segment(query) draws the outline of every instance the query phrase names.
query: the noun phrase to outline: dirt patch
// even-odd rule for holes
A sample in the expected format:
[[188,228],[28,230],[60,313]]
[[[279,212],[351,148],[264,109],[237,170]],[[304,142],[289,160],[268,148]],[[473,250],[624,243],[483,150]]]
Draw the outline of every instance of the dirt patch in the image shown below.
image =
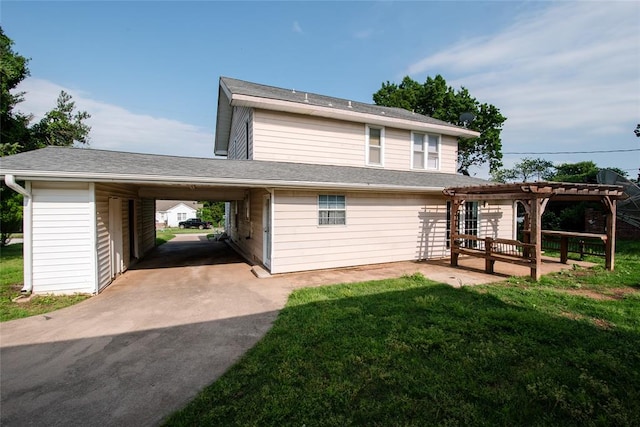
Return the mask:
[[566,293],[572,295],[585,297],[590,298],[596,300],[614,300],[615,298],[609,295],[606,295],[599,292],[593,290],[583,289],[557,289],[558,292]]
[[606,320],[598,318],[592,318],[591,320],[594,325],[599,328],[609,330],[614,328],[615,326],[614,324]]
[[624,299],[627,294],[634,293],[638,291],[632,288],[625,287],[623,288],[610,288],[606,289],[606,293],[599,292],[594,290],[584,289],[556,289],[556,291],[566,293],[572,295],[585,297],[590,298],[596,300],[620,300]]

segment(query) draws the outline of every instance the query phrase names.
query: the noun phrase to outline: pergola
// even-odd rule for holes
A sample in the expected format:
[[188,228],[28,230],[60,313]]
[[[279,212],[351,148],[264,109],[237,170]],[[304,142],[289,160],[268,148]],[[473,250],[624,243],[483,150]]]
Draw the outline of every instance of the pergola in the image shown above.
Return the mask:
[[[616,200],[624,197],[621,186],[609,185],[551,182],[536,182],[534,183],[516,183],[447,188],[443,191],[451,203],[450,228],[451,266],[457,266],[459,254],[485,258],[485,270],[489,273],[493,273],[495,261],[502,261],[531,267],[531,278],[539,280],[541,273],[542,234],[553,235],[561,238],[561,261],[567,263],[567,237],[581,237],[600,238],[605,244],[605,265],[608,270],[613,270],[614,266],[616,211]],[[488,201],[491,200],[509,200],[522,203],[525,211],[523,241],[488,237],[483,238],[473,235],[459,233],[459,223],[460,207],[469,201]],[[607,215],[606,224],[606,234],[574,233],[542,230],[541,219],[549,200],[574,202],[585,201],[593,201],[600,202],[605,206]]]

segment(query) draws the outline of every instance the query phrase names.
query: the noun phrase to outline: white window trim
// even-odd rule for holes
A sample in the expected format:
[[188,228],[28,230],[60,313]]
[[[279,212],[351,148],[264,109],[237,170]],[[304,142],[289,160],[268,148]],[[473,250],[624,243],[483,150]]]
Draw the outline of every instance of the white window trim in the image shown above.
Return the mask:
[[[316,216],[317,214],[316,225],[319,227],[345,227],[347,224],[347,209],[348,207],[347,202],[347,198],[346,194],[334,193],[319,193],[316,198]],[[340,196],[344,197],[344,202],[345,224],[321,224],[319,223],[321,207],[320,209],[320,196]],[[338,211],[337,209],[332,211]]]
[[[384,157],[385,145],[385,128],[382,126],[365,125],[365,141],[366,139],[365,147],[365,151],[366,165],[376,167],[384,167],[384,163],[385,155]],[[369,143],[370,139],[370,129],[380,129],[380,163],[370,163],[370,147]]]
[[[412,170],[437,171],[441,171],[442,159],[442,135],[438,134],[431,133],[425,132],[418,132],[412,131],[410,139],[410,148],[411,152],[410,161],[410,167]],[[423,135],[428,137],[429,135],[438,137],[437,149],[438,153],[437,168],[431,168],[427,167],[428,163],[428,138],[427,142],[424,159],[423,166],[422,168],[414,168],[414,135],[417,134]]]

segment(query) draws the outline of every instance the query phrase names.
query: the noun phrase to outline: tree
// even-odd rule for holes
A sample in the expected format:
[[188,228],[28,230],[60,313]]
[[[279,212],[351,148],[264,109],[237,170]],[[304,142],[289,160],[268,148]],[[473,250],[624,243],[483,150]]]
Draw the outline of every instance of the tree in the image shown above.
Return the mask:
[[18,153],[20,142],[28,139],[29,130],[28,125],[31,117],[13,111],[15,105],[23,100],[24,92],[11,93],[11,91],[25,78],[29,75],[29,71],[27,67],[28,59],[14,52],[12,48],[14,42],[7,37],[0,26],[0,156]]
[[220,224],[224,218],[225,212],[225,202],[220,202],[202,201],[203,208],[199,210],[198,214],[200,218],[204,221],[208,221],[212,222],[216,226],[220,226]]
[[507,169],[501,168],[492,172],[492,180],[499,182],[516,182],[514,181],[530,182],[534,178],[538,181],[550,179],[553,175],[553,170],[554,166],[552,162],[538,158],[524,158],[521,162],[516,163],[512,169]]
[[[593,161],[582,161],[584,162],[570,163],[564,163],[554,167],[556,170],[550,180],[560,182],[585,183],[597,184],[597,174],[603,168],[599,168]],[[610,169],[616,172],[622,176],[627,176],[627,172],[616,167],[609,167],[605,169]]]
[[435,78],[428,77],[423,85],[406,76],[399,85],[389,82],[383,83],[381,89],[373,94],[373,100],[378,105],[401,108],[461,126],[465,125],[460,118],[461,113],[470,112],[476,117],[472,122],[466,124],[469,129],[481,132],[480,136],[476,138],[458,138],[458,171],[466,174],[471,166],[478,166],[487,163],[491,172],[502,166],[502,147],[500,135],[502,126],[506,119],[495,106],[477,101],[463,86],[457,91],[448,85],[441,75],[437,74]]
[[[68,146],[76,144],[88,145],[90,128],[85,122],[91,116],[85,111],[75,112],[75,105],[70,95],[63,91],[59,95],[56,107],[45,115],[37,124],[29,125],[33,117],[14,110],[15,106],[23,100],[24,92],[15,92],[15,88],[29,75],[28,59],[13,51],[13,43],[0,26],[0,157],[40,148],[51,145]],[[22,196],[0,183],[0,247],[6,244],[11,233],[19,231],[22,221]]]

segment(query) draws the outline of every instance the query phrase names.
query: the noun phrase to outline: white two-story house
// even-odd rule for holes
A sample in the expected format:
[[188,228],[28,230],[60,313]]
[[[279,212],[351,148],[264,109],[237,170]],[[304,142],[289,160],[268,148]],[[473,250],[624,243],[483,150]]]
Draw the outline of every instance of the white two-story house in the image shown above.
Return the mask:
[[[402,109],[377,106],[300,91],[278,88],[224,77],[220,79],[215,147],[215,154],[235,160],[285,162],[335,175],[329,180],[319,178],[281,186],[252,189],[243,200],[232,202],[227,227],[232,240],[249,258],[263,264],[273,273],[280,273],[406,260],[418,260],[448,256],[449,208],[442,193],[444,187],[481,184],[487,182],[457,174],[457,137],[476,137],[478,133]],[[481,236],[513,238],[513,209],[510,201],[482,203],[472,202],[465,204],[461,227],[467,233]]]
[[[154,247],[156,200],[207,200],[228,202],[227,227],[230,243],[248,259],[275,274],[300,271],[444,257],[449,254],[449,210],[442,189],[488,182],[456,173],[457,138],[477,136],[475,132],[405,110],[371,105],[299,91],[271,87],[224,77],[220,79],[214,153],[227,159],[179,157],[73,148],[51,147],[2,158],[0,173],[7,185],[24,195],[25,292],[48,293],[99,292]],[[462,232],[486,237],[513,237],[513,208],[510,201],[466,202],[460,224]]]

